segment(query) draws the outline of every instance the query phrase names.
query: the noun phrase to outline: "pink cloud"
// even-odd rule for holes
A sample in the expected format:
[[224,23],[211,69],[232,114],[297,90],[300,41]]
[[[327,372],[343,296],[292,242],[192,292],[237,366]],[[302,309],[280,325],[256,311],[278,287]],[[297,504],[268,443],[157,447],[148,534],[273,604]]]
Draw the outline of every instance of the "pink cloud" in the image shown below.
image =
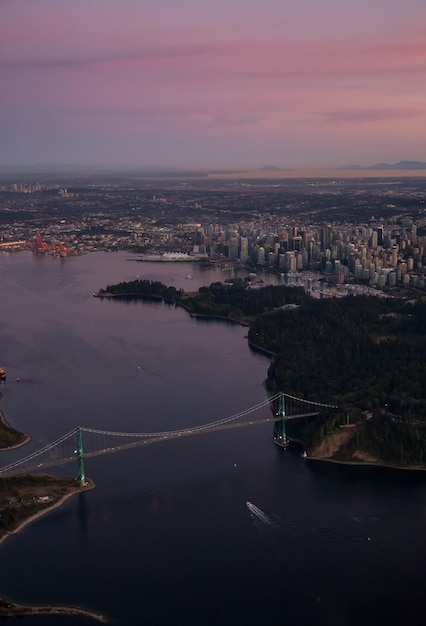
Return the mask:
[[350,40],[264,41],[255,39],[235,42],[211,42],[144,46],[119,52],[112,50],[93,50],[77,52],[58,51],[55,56],[40,54],[23,55],[6,53],[0,61],[0,67],[14,69],[58,68],[62,70],[68,67],[108,70],[131,68],[139,65],[143,68],[153,67],[160,75],[170,69],[170,63],[184,75],[187,70],[186,61],[191,61],[190,71],[221,76],[237,75],[250,78],[269,77],[309,78],[367,75],[379,73],[416,74],[426,71],[426,39],[419,41],[397,41],[393,44],[372,42],[365,44]]
[[[77,0],[60,6],[48,0],[36,2],[0,3],[0,123],[11,129],[43,128],[47,136],[49,132],[88,136],[126,137],[157,136],[198,137],[237,141],[267,141],[270,145],[304,137],[306,143],[316,139],[357,142],[374,136],[385,144],[386,132],[399,141],[404,137],[413,142],[426,112],[426,30],[420,12],[404,14],[393,0],[388,0],[393,9],[378,17],[364,11],[364,21],[346,2],[347,16],[337,0],[318,0],[336,8],[336,13],[306,13],[304,2],[297,15],[265,0],[270,10],[256,14],[254,5],[225,4],[180,17],[181,3],[159,2],[170,7],[170,13],[158,12],[153,4],[124,2],[117,13],[115,3],[84,3]],[[92,10],[96,5],[102,8],[100,13]]]
[[422,109],[408,108],[407,109],[401,108],[389,108],[361,109],[343,109],[335,111],[329,111],[320,115],[333,124],[342,125],[357,126],[367,124],[375,124],[383,122],[411,120],[415,120],[421,118],[426,118],[426,110]]

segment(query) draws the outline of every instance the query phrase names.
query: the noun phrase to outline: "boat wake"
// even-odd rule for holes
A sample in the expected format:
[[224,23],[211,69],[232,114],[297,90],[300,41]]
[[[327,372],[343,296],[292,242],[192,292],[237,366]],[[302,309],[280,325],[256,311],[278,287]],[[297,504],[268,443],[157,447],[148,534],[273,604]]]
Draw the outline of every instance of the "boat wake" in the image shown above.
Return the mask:
[[361,518],[352,515],[352,525],[342,522],[331,527],[323,525],[315,520],[298,520],[289,515],[284,517],[271,513],[267,513],[251,502],[247,501],[246,505],[250,512],[253,524],[258,531],[267,535],[274,545],[274,549],[278,552],[285,551],[299,552],[304,553],[308,550],[312,555],[321,546],[332,552],[341,550],[350,544],[356,544],[361,550],[367,547],[372,551],[385,553],[389,556],[400,558],[405,556],[396,551],[391,546],[387,546],[373,540],[368,528],[375,534],[375,529],[370,522],[367,526]]
[[259,521],[265,525],[274,527],[278,527],[279,523],[277,516],[268,514],[258,507],[247,500],[246,505],[250,512],[254,522]]
[[310,611],[320,610],[322,618],[341,603],[340,592],[333,585],[333,581],[339,579],[345,571],[350,572],[355,558],[359,566],[365,571],[383,561],[396,577],[404,559],[408,563],[408,555],[400,554],[381,537],[379,523],[349,513],[350,517],[344,516],[331,519],[321,517],[321,511],[312,508],[310,515],[306,515],[306,508],[302,517],[296,517],[288,506],[282,515],[266,512],[251,502],[246,500],[246,506],[250,513],[251,523],[262,537],[262,548],[279,566],[288,578],[286,583],[302,600],[303,604]]

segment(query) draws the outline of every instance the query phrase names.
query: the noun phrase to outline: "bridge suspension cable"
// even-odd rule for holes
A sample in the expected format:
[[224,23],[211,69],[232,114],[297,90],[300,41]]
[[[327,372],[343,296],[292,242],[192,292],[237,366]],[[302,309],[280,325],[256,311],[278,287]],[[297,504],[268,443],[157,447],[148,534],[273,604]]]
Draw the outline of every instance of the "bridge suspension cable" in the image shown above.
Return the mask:
[[[282,393],[285,397],[298,402],[301,403],[307,404],[324,408],[330,408],[335,409],[340,408],[336,405],[328,404],[314,401],[306,399],[296,397],[286,393]],[[279,393],[278,396],[280,395]]]
[[0,468],[0,474],[5,473],[12,469],[15,469],[24,464],[37,458],[55,448],[59,448],[61,444],[68,440],[72,437],[75,437],[78,430],[78,428],[75,428],[71,431],[70,431],[53,442],[19,460],[9,464]]
[[252,406],[247,409],[240,412],[224,418],[198,426],[168,431],[148,432],[141,433],[129,432],[109,431],[84,427],[80,428],[84,432],[102,435],[141,438],[162,437],[173,436],[184,432],[185,434],[199,431],[212,429],[217,426],[237,420],[238,418],[246,416],[268,405],[279,397],[280,393],[277,393],[262,402]]
[[[59,465],[78,460],[83,468],[83,458],[93,457],[139,446],[184,436],[188,436],[224,429],[292,418],[317,415],[319,411],[313,411],[313,407],[330,408],[339,408],[334,405],[310,401],[281,392],[277,392],[265,400],[242,411],[218,420],[197,426],[166,431],[148,432],[128,432],[104,430],[85,427],[77,427],[49,444],[17,461],[0,468],[0,475],[9,475],[26,471],[38,470],[43,467]],[[263,419],[257,418],[250,421],[240,419],[250,416],[264,407],[268,407],[281,398],[290,400],[303,406],[309,405],[312,411],[299,414],[286,410]],[[90,435],[83,449],[81,437],[83,433]],[[119,441],[113,442],[107,438],[117,439],[122,438],[128,440],[124,443]]]

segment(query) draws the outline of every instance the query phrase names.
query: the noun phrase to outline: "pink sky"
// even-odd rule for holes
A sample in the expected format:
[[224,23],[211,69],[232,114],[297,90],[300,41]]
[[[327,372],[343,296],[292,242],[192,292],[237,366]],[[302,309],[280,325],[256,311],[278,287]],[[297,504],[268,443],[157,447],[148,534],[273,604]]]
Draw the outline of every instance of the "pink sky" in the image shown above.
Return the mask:
[[214,2],[187,0],[0,0],[0,164],[64,163],[81,164],[124,164],[189,167],[258,167],[271,163],[281,167],[332,167],[355,163],[368,165],[380,161],[394,162],[402,159],[426,161],[426,0],[357,0],[218,0]]

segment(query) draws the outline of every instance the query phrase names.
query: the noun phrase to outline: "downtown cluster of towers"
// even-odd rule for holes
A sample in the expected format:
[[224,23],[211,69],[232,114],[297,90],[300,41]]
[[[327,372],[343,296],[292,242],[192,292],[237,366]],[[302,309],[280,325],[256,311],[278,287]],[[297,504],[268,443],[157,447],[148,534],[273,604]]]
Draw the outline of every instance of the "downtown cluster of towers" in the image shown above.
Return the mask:
[[294,227],[269,235],[265,235],[236,230],[222,230],[217,226],[198,229],[197,243],[194,247],[194,253],[207,254],[212,257],[222,254],[232,259],[266,268],[273,268],[288,272],[294,272],[306,270],[317,270],[325,273],[330,281],[342,284],[348,281],[350,276],[379,287],[401,283],[424,289],[426,272],[426,236],[418,236],[418,225],[407,219],[402,226],[389,225],[363,226],[337,226],[327,225],[321,228],[302,228]]

